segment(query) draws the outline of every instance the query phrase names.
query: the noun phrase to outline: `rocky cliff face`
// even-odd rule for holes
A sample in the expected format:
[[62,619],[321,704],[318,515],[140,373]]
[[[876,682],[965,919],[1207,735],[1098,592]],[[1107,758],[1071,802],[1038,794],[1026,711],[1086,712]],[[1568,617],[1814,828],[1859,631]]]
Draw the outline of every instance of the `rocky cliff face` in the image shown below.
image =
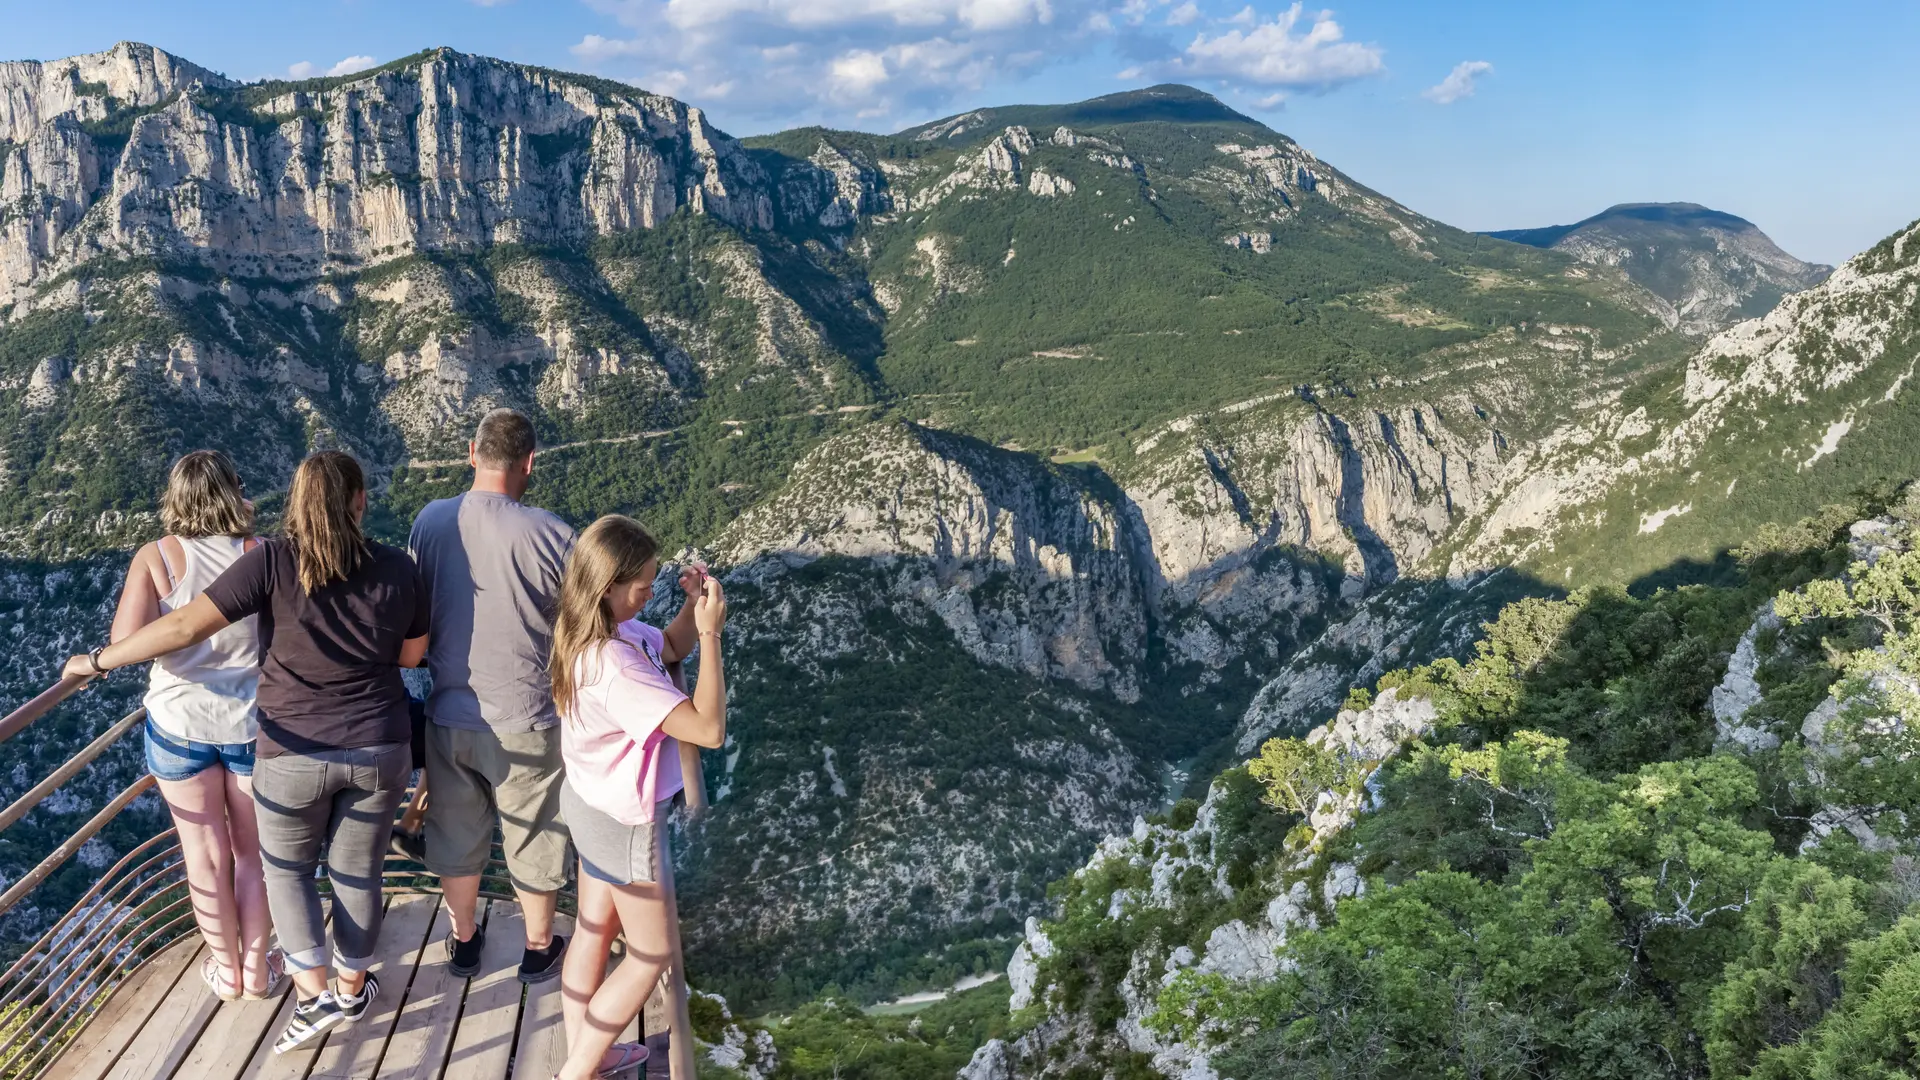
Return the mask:
[[[744,227],[771,228],[774,210],[766,175],[731,139],[711,128],[697,107],[623,88],[618,98],[552,73],[441,51],[364,76],[306,84],[263,84],[242,90],[153,49],[123,45],[110,53],[47,65],[14,65],[0,75],[12,106],[5,194],[10,205],[0,273],[0,303],[24,296],[35,283],[100,257],[184,256],[225,274],[286,280],[367,267],[423,251],[458,250],[505,243],[566,245],[625,229],[654,226],[685,206]],[[124,139],[88,128],[125,126]],[[80,92],[103,84],[99,97]]]
[[1563,251],[1588,264],[1619,269],[1659,300],[1654,309],[1670,324],[1689,334],[1707,334],[1767,312],[1785,295],[1815,286],[1833,270],[1828,266],[1803,262],[1784,252],[1753,224],[1736,216],[1688,203],[1620,205],[1573,225],[1489,233],[1498,238]]

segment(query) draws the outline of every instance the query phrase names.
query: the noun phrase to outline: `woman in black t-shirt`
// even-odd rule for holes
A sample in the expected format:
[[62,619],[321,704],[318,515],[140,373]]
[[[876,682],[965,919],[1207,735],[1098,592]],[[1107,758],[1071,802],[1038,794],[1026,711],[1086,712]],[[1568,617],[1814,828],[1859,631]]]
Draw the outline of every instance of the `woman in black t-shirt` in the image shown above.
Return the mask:
[[[68,661],[67,674],[90,677],[201,642],[233,621],[256,615],[263,649],[258,697],[259,729],[253,785],[270,910],[300,999],[276,1052],[289,1050],[366,1011],[380,987],[370,968],[382,918],[381,872],[397,805],[404,797],[411,765],[408,699],[399,668],[419,665],[427,648],[428,603],[415,566],[406,552],[367,540],[360,529],[367,501],[363,471],[348,454],[328,450],[310,456],[297,468],[289,494],[284,537],[270,539],[241,557],[189,604],[118,642]],[[337,987],[329,988],[325,927],[315,875],[322,845],[328,845]]]

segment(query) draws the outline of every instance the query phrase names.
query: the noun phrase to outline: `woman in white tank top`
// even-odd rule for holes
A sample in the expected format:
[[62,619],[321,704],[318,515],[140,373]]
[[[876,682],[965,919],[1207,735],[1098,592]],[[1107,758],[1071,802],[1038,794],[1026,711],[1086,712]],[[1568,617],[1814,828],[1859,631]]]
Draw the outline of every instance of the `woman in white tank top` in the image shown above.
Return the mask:
[[[200,644],[161,657],[152,664],[147,695],[146,761],[174,818],[196,918],[209,948],[200,975],[222,999],[263,997],[280,990],[285,968],[267,949],[272,927],[267,908],[251,783],[260,643],[255,618],[234,623]],[[194,451],[174,463],[160,513],[168,535],[141,548],[132,559],[110,637],[117,642],[167,613],[187,605],[252,545],[252,513],[231,460],[219,451]]]

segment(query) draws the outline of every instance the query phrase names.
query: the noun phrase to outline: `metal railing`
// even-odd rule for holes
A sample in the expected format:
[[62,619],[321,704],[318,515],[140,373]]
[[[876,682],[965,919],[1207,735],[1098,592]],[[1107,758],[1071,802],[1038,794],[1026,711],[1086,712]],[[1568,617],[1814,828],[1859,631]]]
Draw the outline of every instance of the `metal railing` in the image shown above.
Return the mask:
[[[164,949],[197,929],[177,834],[171,826],[125,853],[0,976],[0,1080],[31,1080],[42,1075],[115,990]],[[30,895],[157,781],[148,773],[132,783],[0,896],[0,915],[5,915]],[[668,1060],[673,1080],[694,1080],[695,1058],[675,895],[668,889],[670,966],[662,981],[670,1034]],[[121,719],[0,812],[0,831],[10,827],[145,721],[143,707]],[[0,720],[0,743],[48,713],[86,684],[84,680],[64,679]],[[390,853],[382,870],[383,892],[393,894],[440,893],[430,870]],[[699,815],[707,806],[698,747],[680,744],[688,813]],[[482,898],[516,901],[497,841],[480,881]],[[671,674],[685,687],[678,664]],[[563,892],[561,909],[574,906]]]

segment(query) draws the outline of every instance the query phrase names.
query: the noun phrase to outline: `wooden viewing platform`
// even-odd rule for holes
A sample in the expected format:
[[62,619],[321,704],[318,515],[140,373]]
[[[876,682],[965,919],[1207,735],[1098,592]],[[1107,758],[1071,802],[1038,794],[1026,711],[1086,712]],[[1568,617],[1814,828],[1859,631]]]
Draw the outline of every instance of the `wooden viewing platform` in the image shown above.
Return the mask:
[[[433,878],[417,865],[390,854],[383,874],[387,911],[373,967],[381,992],[363,1019],[336,1027],[305,1047],[277,1056],[272,1048],[294,1009],[291,985],[275,1000],[221,1002],[198,974],[205,947],[189,904],[178,840],[171,827],[127,852],[0,977],[0,1080],[515,1080],[549,1080],[566,1055],[559,978],[529,988],[517,978],[525,931],[519,905],[511,899],[498,851],[483,874],[479,916],[486,931],[481,973],[467,981],[450,975],[443,941],[450,925]],[[645,1040],[652,1051],[645,1077],[694,1080],[696,1066],[671,875],[664,878],[669,914],[669,966],[646,1007],[620,1040]],[[27,899],[61,865],[155,782],[144,774],[0,895],[0,915]],[[136,709],[0,812],[2,833],[141,723],[145,711]],[[1,743],[81,688],[77,680],[65,680],[0,720]],[[696,816],[706,808],[698,748],[681,744],[686,810]],[[553,930],[571,936],[571,889],[566,891]]]
[[[381,992],[365,1019],[333,1028],[315,1043],[279,1056],[271,1048],[291,1013],[292,994],[266,1001],[219,1001],[198,976],[204,946],[197,932],[183,938],[134,971],[67,1046],[44,1076],[65,1080],[440,1080],[549,1080],[565,1055],[559,979],[526,988],[518,980],[517,967],[524,942],[518,905],[507,901],[483,902],[487,938],[481,974],[467,981],[449,974],[442,941],[449,923],[432,894],[399,894],[391,897],[374,970],[381,980]],[[648,1017],[654,1054],[646,1075],[666,1078],[665,1023],[657,994]],[[571,933],[571,919],[559,916],[555,932]],[[641,1039],[638,1020],[622,1039]]]

